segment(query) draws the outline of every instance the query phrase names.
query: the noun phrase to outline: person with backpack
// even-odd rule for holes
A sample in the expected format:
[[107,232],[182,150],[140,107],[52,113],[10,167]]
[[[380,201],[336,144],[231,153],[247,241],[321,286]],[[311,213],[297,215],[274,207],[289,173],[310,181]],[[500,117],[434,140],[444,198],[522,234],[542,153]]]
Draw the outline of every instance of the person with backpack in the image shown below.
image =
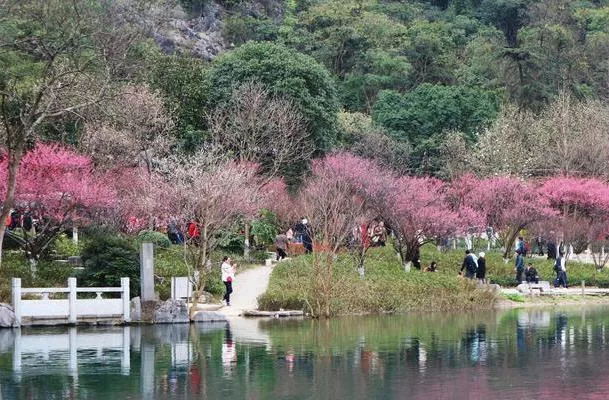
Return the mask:
[[469,249],[465,251],[465,257],[463,261],[460,273],[461,275],[465,270],[465,277],[470,279],[474,279],[475,277],[476,272],[477,268],[477,264],[473,257],[472,256],[471,252]]
[[564,253],[560,252],[558,256],[554,265],[554,269],[557,274],[557,277],[555,281],[554,286],[556,288],[563,286],[564,288],[568,288],[568,280],[566,272],[566,260],[564,256]]

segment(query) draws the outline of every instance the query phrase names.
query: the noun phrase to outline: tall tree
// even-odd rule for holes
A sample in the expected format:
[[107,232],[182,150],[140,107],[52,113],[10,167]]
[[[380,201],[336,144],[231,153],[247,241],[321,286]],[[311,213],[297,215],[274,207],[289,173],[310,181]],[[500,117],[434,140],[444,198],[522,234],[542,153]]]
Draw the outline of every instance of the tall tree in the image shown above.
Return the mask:
[[291,100],[303,117],[317,153],[327,152],[337,141],[336,118],[338,107],[335,85],[327,70],[310,57],[277,44],[250,42],[217,58],[209,71],[208,79],[210,94],[209,105],[212,109],[221,104],[229,102],[235,88],[247,82],[262,83],[272,95],[278,95]]
[[2,121],[1,134],[6,151],[7,163],[7,189],[2,200],[2,211],[0,215],[0,250],[6,227],[5,221],[13,204],[19,168],[24,155],[46,124],[60,117],[79,115],[88,107],[98,104],[110,95],[113,82],[119,76],[123,77],[132,72],[128,67],[129,51],[141,35],[121,18],[121,4],[114,2],[93,2],[86,0],[65,1],[59,0],[8,0],[0,3],[0,109]]

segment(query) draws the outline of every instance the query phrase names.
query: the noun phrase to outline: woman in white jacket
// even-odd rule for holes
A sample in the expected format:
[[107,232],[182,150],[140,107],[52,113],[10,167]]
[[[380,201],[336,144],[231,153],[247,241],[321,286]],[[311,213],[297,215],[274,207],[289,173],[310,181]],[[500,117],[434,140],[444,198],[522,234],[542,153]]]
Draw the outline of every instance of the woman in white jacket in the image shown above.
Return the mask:
[[233,266],[232,261],[228,256],[224,256],[223,261],[221,266],[222,280],[225,286],[226,290],[223,300],[225,301],[227,306],[230,306],[230,294],[233,292],[232,287],[232,283],[234,279],[235,271],[237,265]]

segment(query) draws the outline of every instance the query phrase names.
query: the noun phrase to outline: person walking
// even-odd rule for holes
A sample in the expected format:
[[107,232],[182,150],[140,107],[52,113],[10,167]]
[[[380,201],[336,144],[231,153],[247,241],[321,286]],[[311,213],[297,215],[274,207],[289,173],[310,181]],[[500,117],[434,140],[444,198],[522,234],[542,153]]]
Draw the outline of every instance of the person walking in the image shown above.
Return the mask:
[[555,281],[554,287],[557,288],[561,286],[568,289],[568,280],[566,272],[566,260],[564,256],[564,253],[560,252],[558,257],[556,260],[554,268],[557,274],[557,277]]
[[221,268],[222,277],[221,278],[225,286],[225,293],[223,299],[226,303],[226,306],[230,306],[230,296],[233,292],[232,287],[232,283],[234,280],[235,271],[237,266],[233,265],[232,261],[228,256],[224,256],[222,261]]
[[515,266],[516,276],[516,280],[517,284],[523,283],[521,282],[525,279],[523,279],[523,275],[525,267],[523,254],[521,250],[517,250],[516,253]]
[[287,235],[281,233],[276,236],[275,241],[275,245],[277,252],[277,258],[276,256],[277,261],[279,261],[287,257],[287,250],[289,241]]
[[462,275],[464,271],[465,273],[465,277],[470,279],[474,279],[476,272],[477,266],[476,262],[473,257],[470,250],[469,249],[465,251],[465,255],[460,272]]
[[486,273],[486,265],[485,254],[484,252],[480,252],[477,261],[476,278],[479,282],[483,284],[486,283],[485,277]]

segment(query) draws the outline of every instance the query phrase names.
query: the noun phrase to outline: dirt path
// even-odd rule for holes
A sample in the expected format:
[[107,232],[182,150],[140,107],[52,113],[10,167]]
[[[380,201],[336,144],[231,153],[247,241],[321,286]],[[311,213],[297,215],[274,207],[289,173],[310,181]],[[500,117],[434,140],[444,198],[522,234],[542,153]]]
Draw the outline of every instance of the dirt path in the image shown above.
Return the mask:
[[228,316],[239,316],[245,309],[253,310],[258,308],[257,297],[264,293],[267,289],[272,269],[270,266],[259,266],[237,274],[233,283],[233,293],[231,296],[231,306],[221,308],[220,312]]

